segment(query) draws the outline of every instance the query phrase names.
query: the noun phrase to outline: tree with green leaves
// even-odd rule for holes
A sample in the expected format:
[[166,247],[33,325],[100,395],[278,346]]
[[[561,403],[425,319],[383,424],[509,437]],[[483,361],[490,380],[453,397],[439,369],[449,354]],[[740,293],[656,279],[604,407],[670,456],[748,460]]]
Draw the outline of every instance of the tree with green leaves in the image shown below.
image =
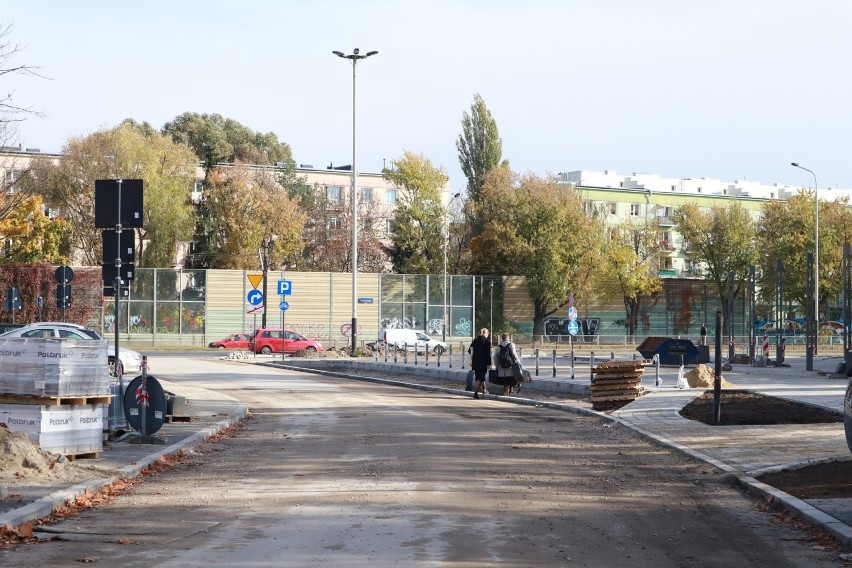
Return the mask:
[[643,222],[626,221],[608,230],[610,238],[605,242],[601,274],[599,279],[600,289],[607,298],[621,297],[625,308],[625,327],[629,336],[635,335],[639,321],[639,313],[642,299],[662,290],[662,283],[658,272],[660,257],[659,223],[655,221]]
[[[211,171],[204,189],[202,202],[205,206],[208,233],[205,239],[209,246],[206,252],[196,251],[195,255],[206,254],[203,264],[211,268],[234,269],[256,269],[260,267],[259,252],[268,243],[270,266],[275,267],[290,263],[300,255],[303,245],[301,234],[306,217],[295,200],[290,198],[285,189],[278,185],[273,173],[240,165],[232,167],[218,167]],[[203,263],[195,260],[194,265]]]
[[20,181],[44,197],[47,203],[60,209],[71,225],[69,242],[73,250],[86,265],[100,265],[102,261],[101,230],[94,227],[94,203],[95,181],[99,179],[144,179],[143,229],[136,229],[136,267],[173,267],[179,244],[191,240],[194,226],[194,209],[190,198],[196,174],[196,164],[192,151],[155,132],[146,135],[133,125],[125,124],[118,127],[97,132],[88,136],[71,138],[63,148],[62,160],[38,159],[33,161],[28,176]]
[[203,162],[207,173],[217,164],[239,162],[259,165],[294,164],[291,147],[287,144],[279,141],[276,134],[255,132],[233,119],[225,118],[218,114],[204,114],[185,112],[163,126],[162,133],[172,138],[176,143],[185,144],[192,148],[199,160]]
[[474,268],[478,273],[523,276],[526,280],[533,309],[533,335],[542,336],[545,319],[568,304],[570,294],[576,294],[583,286],[583,276],[590,273],[595,256],[592,252],[599,249],[601,229],[597,219],[583,214],[580,200],[574,188],[550,178],[545,179],[532,175],[519,176],[507,168],[497,168],[487,173],[476,208],[477,217],[489,220],[486,230],[472,239],[471,246]]
[[732,201],[726,205],[704,209],[693,203],[687,204],[677,209],[674,214],[675,226],[683,241],[683,250],[686,250],[693,260],[703,264],[706,278],[715,285],[721,301],[725,328],[729,329],[728,324],[730,316],[728,305],[728,272],[734,272],[734,298],[738,295],[741,288],[747,282],[749,268],[757,263],[759,256],[756,224],[752,219],[748,211],[737,201]]
[[476,92],[469,112],[464,113],[461,121],[462,131],[456,142],[461,169],[467,179],[467,194],[469,206],[468,216],[471,236],[479,234],[483,228],[485,221],[472,216],[480,199],[480,192],[487,173],[498,167],[508,167],[508,162],[502,159],[502,139],[500,138],[496,122],[481,96]]
[[383,173],[385,178],[401,188],[401,194],[398,198],[394,214],[396,229],[392,236],[392,247],[390,254],[395,271],[401,273],[437,274],[443,272],[445,225],[447,213],[441,201],[441,191],[448,181],[447,173],[441,168],[435,167],[430,160],[423,155],[405,151],[402,157],[394,162],[394,169],[385,169]]
[[[801,192],[785,200],[770,200],[764,204],[762,217],[758,230],[761,254],[757,276],[761,302],[773,305],[776,282],[776,260],[781,259],[784,267],[782,285],[786,302],[805,307],[807,294],[805,273],[807,253],[814,253],[815,223],[813,192]],[[819,259],[820,293],[820,314],[825,317],[829,301],[841,293],[842,283],[842,246],[852,241],[852,210],[849,206],[847,198],[832,202],[820,200],[820,244]]]

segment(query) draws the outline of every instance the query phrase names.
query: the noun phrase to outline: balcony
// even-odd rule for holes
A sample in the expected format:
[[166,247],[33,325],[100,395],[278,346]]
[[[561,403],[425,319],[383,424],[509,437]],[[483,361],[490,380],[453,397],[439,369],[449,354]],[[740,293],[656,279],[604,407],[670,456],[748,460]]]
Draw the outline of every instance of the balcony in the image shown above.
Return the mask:
[[664,239],[659,242],[660,249],[663,254],[670,255],[674,253],[675,249],[674,245],[668,240]]
[[658,276],[662,278],[668,278],[677,277],[678,274],[676,269],[672,268],[667,268],[663,269],[658,269]]

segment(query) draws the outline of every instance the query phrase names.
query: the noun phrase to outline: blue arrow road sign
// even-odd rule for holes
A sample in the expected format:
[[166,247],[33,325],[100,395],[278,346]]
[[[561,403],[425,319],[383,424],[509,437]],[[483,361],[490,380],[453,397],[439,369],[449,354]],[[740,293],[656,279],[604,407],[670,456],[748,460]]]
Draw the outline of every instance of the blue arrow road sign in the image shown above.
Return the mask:
[[279,280],[278,283],[278,292],[277,290],[278,295],[291,295],[292,291],[292,281],[284,280]]
[[262,304],[263,300],[263,293],[260,291],[255,289],[248,292],[247,297],[247,301],[250,305],[255,306]]
[[289,303],[286,301],[281,301],[279,304],[279,306],[282,311],[286,311],[289,307]]

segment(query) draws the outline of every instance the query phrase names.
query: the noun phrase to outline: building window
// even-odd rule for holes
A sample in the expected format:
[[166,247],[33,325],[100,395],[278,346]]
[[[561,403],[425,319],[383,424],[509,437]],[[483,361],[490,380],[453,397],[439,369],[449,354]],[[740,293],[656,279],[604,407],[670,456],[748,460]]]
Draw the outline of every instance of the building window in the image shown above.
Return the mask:
[[390,235],[394,234],[396,232],[397,228],[397,224],[395,220],[393,219],[386,219],[386,232]]
[[391,189],[386,191],[386,203],[392,205],[396,204],[397,200],[397,190],[395,189]]
[[326,195],[327,199],[330,203],[339,204],[341,200],[342,191],[341,187],[335,186],[327,186],[326,189]]
[[18,180],[21,174],[21,170],[10,169],[5,171],[5,179],[6,183],[11,184]]
[[361,202],[369,202],[373,200],[373,188],[362,188],[360,191]]
[[593,205],[591,201],[583,201],[582,204],[582,213],[588,217],[591,217],[593,212]]
[[341,226],[341,221],[339,217],[330,217],[328,220],[328,228],[333,230],[335,229],[339,229]]
[[640,204],[631,204],[631,208],[630,212],[631,216],[639,216],[640,214]]
[[617,203],[615,202],[610,202],[609,205],[609,214],[612,215],[616,215],[617,213]]

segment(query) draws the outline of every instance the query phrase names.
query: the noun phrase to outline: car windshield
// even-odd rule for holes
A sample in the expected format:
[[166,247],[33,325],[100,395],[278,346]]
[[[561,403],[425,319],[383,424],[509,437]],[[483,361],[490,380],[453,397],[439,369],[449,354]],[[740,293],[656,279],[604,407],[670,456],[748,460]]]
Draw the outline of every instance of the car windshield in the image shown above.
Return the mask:
[[93,339],[95,339],[102,340],[103,338],[97,331],[88,329],[80,329],[79,332]]

